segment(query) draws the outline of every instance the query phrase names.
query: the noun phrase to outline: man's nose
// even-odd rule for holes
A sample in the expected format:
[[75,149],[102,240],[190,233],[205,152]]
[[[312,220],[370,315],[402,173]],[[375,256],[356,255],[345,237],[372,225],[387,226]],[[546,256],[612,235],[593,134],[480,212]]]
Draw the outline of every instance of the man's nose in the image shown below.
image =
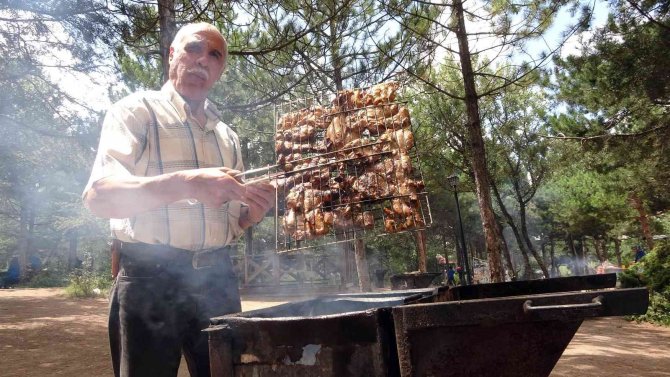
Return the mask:
[[196,61],[200,66],[204,67],[208,67],[209,64],[208,59],[208,54],[206,53],[202,53],[196,60]]

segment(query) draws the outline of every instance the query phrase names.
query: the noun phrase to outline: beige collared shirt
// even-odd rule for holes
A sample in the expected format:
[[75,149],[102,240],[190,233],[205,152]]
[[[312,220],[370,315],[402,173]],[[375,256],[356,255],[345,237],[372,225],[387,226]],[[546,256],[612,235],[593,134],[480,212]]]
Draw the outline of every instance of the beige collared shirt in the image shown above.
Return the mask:
[[[135,93],[114,104],[108,111],[104,121],[97,155],[85,193],[95,181],[110,176],[153,176],[182,170],[223,166],[242,171],[243,166],[238,135],[219,119],[219,114],[208,100],[205,105],[207,121],[202,128],[191,114],[189,107],[169,81],[161,90]],[[195,251],[221,247],[232,243],[243,232],[238,223],[242,202],[231,201],[216,209],[194,201],[183,200],[124,219],[109,219],[113,237],[125,242],[139,242],[165,245]]]

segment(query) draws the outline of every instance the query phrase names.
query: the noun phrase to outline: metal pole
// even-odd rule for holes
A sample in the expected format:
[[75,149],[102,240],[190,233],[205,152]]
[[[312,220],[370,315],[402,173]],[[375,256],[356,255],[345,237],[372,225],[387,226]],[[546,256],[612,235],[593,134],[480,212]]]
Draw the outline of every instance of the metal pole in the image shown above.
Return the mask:
[[460,207],[458,197],[457,191],[455,188],[454,192],[459,223],[462,255],[463,255],[463,260],[465,271],[467,285],[471,285],[472,283],[471,274],[468,255],[467,252],[465,239],[464,232],[461,215]]

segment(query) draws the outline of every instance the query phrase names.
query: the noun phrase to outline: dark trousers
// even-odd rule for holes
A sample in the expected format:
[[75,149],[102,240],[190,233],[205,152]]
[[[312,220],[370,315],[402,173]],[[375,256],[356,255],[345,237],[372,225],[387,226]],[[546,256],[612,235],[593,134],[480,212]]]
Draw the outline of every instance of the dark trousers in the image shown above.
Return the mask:
[[142,244],[123,244],[121,251],[120,270],[111,293],[109,320],[109,335],[115,377],[177,377],[182,351],[192,377],[210,377],[207,335],[202,330],[208,327],[210,318],[230,313],[239,312],[241,308],[237,280],[226,248],[215,251],[207,258],[205,266],[193,266],[192,253],[183,250]]

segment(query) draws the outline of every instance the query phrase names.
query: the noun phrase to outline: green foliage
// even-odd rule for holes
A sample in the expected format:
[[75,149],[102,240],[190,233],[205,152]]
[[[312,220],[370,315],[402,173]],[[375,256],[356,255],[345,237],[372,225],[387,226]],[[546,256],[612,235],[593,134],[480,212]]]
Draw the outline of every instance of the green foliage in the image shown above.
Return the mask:
[[561,170],[545,188],[541,193],[541,200],[548,203],[548,209],[557,225],[565,232],[577,237],[587,235],[595,236],[605,234],[611,229],[612,225],[632,218],[630,206],[628,205],[626,192],[621,190],[621,180],[614,174],[601,174],[579,166],[571,166]]
[[87,271],[78,270],[70,274],[69,279],[70,283],[65,289],[66,294],[70,297],[83,298],[100,296],[101,295],[106,295],[113,282],[109,274],[97,274]]
[[650,288],[650,305],[647,313],[633,318],[639,321],[646,321],[661,324],[666,326],[670,326],[670,241],[665,240],[658,243],[651,252],[646,255],[643,259],[620,275],[620,283],[623,288],[628,288],[644,286]]
[[69,282],[67,274],[63,270],[57,269],[44,269],[33,276],[24,286],[32,288],[40,288],[63,287],[67,286]]

